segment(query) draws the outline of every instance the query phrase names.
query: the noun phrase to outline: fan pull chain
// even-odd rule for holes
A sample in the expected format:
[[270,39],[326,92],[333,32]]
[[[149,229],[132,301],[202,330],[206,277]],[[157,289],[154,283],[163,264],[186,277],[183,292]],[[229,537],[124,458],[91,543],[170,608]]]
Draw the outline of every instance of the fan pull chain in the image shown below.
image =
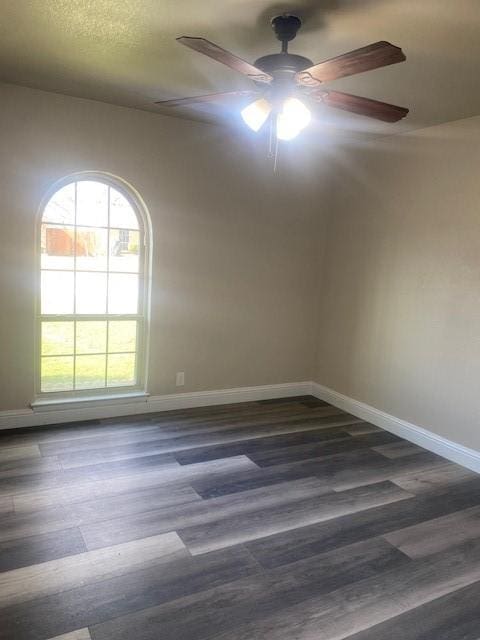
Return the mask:
[[269,159],[273,157],[273,145],[274,125],[274,120],[271,116],[270,118],[269,125],[270,125],[269,130],[269,145],[268,152],[267,156]]
[[276,135],[276,118],[271,116],[269,122],[269,142],[267,158],[273,159],[273,170],[276,174],[278,163],[279,147],[279,143],[278,139]]
[[277,171],[278,160],[279,152],[279,142],[277,137],[276,139],[275,146],[274,161],[274,165],[273,170],[275,174]]

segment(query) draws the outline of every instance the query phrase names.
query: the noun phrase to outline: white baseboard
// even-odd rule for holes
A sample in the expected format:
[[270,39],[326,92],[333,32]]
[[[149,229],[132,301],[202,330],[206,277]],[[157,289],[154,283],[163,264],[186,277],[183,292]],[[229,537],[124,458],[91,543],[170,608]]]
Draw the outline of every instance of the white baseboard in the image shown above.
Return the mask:
[[43,406],[36,409],[24,409],[0,412],[0,430],[54,424],[148,413],[196,407],[253,401],[311,394],[312,383],[308,381],[259,386],[173,394],[158,396],[148,396],[141,398],[129,400],[95,400],[70,403],[66,406],[56,405],[49,407]]
[[424,448],[474,471],[480,472],[480,452],[451,441],[416,425],[403,420],[369,405],[342,394],[318,383],[312,382],[311,389],[312,395],[377,426],[395,434]]

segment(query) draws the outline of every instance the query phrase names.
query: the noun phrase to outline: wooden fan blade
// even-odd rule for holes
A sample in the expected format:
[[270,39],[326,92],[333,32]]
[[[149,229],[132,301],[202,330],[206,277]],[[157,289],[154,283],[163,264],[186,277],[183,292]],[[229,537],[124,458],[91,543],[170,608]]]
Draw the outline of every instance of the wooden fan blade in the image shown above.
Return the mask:
[[189,105],[201,103],[208,103],[227,104],[237,99],[243,98],[245,99],[249,98],[253,99],[259,95],[256,91],[233,91],[232,92],[228,92],[209,94],[163,101],[155,102],[156,105],[167,107],[188,107]]
[[335,80],[339,78],[349,76],[382,67],[401,62],[407,60],[402,49],[385,41],[380,41],[317,64],[296,74],[296,82],[304,86],[316,86],[321,83]]
[[270,83],[274,78],[256,67],[217,45],[201,37],[193,37],[183,36],[176,39],[177,41],[192,49],[210,57],[227,66],[249,77],[256,82]]
[[408,114],[409,109],[374,100],[367,98],[336,91],[317,90],[310,93],[310,97],[329,106],[372,118],[391,123],[399,121]]

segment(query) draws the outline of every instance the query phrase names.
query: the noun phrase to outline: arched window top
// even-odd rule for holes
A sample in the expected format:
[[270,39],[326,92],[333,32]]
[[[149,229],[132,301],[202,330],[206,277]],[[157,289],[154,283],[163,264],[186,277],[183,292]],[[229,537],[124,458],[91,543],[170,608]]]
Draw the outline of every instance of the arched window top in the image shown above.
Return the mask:
[[139,230],[139,219],[131,202],[119,190],[103,180],[83,179],[77,179],[66,184],[58,189],[49,199],[43,211],[42,221],[57,224],[84,226],[123,228]]
[[122,185],[109,177],[93,174],[82,174],[62,183],[49,198],[42,210],[40,224],[40,306],[38,318],[39,369],[38,390],[40,394],[58,395],[102,393],[144,387],[144,352],[146,325],[146,303],[147,297],[145,272],[147,268],[145,214],[137,198]]

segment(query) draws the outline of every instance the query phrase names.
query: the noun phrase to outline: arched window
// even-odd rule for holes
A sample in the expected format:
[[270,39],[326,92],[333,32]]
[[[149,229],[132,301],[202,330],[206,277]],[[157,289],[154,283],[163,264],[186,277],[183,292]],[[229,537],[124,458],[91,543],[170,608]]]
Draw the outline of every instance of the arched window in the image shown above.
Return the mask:
[[120,182],[102,175],[80,174],[61,184],[43,208],[40,226],[40,295],[38,319],[38,360],[37,392],[42,396],[84,395],[125,392],[144,388],[144,352],[146,340],[147,276],[148,227],[146,213],[137,197]]

